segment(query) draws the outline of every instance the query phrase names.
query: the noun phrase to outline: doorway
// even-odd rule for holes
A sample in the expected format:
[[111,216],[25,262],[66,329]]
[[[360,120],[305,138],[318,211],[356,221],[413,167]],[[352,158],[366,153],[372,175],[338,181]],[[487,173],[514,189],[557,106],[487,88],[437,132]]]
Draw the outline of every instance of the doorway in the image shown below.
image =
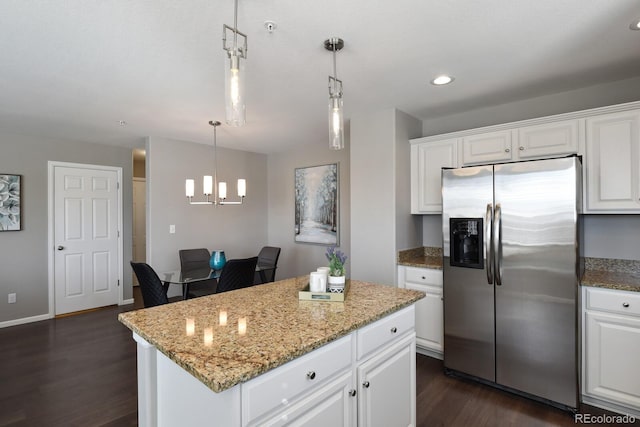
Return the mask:
[[50,313],[57,315],[122,303],[122,240],[121,236],[122,222],[122,195],[120,187],[122,169],[117,167],[56,162],[49,162],[49,251]]
[[[133,166],[133,199],[132,256],[134,262],[146,262],[146,171],[146,150],[134,149],[132,154]],[[132,280],[133,286],[139,286],[136,275],[132,272]],[[132,296],[136,297],[136,291]]]

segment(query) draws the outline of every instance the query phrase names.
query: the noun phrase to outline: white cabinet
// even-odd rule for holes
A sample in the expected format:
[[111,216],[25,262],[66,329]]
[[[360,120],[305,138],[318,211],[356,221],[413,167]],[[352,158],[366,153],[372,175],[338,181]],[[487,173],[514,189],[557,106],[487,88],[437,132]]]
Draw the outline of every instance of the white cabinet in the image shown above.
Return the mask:
[[640,293],[585,287],[583,291],[583,305],[584,309],[583,326],[583,402],[619,412],[640,415],[640,365],[637,358],[640,353]]
[[579,152],[579,145],[580,131],[583,126],[584,120],[568,120],[517,128],[517,156],[518,160],[540,159],[544,158],[575,154]]
[[420,139],[412,140],[411,153],[411,214],[441,213],[442,209],[441,188],[441,168],[446,167],[458,167],[458,140],[454,139],[424,143],[420,143]]
[[[242,384],[241,389],[242,426],[356,426],[415,425],[416,410],[415,387],[415,350],[414,309],[412,305],[362,328],[351,334]],[[387,413],[391,407],[394,413]]]
[[512,130],[506,130],[497,132],[485,133],[464,137],[462,140],[462,165],[482,164],[486,164],[498,162],[504,162],[513,160],[512,139]]
[[416,344],[420,353],[437,358],[442,359],[444,350],[443,315],[443,270],[434,269],[399,266],[399,283],[401,287],[425,292],[426,297],[415,303],[415,320]]
[[586,189],[586,200],[585,213],[640,213],[640,109],[622,112],[607,114],[587,118],[585,183]]
[[259,426],[286,426],[324,427],[328,426],[345,427],[354,426],[357,419],[352,372],[349,371],[321,388],[295,404],[288,407],[269,420],[260,422]]
[[514,129],[468,136],[462,139],[463,165],[485,164],[556,157],[578,153],[579,147],[580,129],[584,120],[567,120],[562,121],[519,127]]
[[[321,403],[316,395],[329,393],[321,387],[341,373],[352,369],[352,336],[350,335],[327,345],[243,384],[242,391],[243,425],[262,425],[266,416],[274,423],[279,419],[285,419],[298,411],[298,406],[291,408],[291,404],[295,403],[300,396],[309,395],[308,399]],[[305,406],[304,402],[299,404]],[[350,409],[345,407],[345,411]]]
[[357,369],[358,387],[358,427],[416,426],[415,351],[415,340],[412,333],[395,344],[379,352],[359,365]]

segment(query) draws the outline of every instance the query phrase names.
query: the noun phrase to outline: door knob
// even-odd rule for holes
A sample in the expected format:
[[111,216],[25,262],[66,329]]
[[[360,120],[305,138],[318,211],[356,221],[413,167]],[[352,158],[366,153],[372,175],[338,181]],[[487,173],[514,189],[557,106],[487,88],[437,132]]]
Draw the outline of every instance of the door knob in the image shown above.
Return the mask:
[[364,388],[369,388],[370,384],[369,381],[364,381],[366,382],[362,382],[364,383],[362,384]]
[[623,307],[627,308],[631,305],[629,303],[625,302],[621,305],[623,305]]
[[309,371],[307,374],[307,378],[311,380],[315,379],[316,375],[317,374],[313,371]]
[[57,250],[61,251],[62,249],[63,251],[64,247],[60,245],[60,246],[57,247]]
[[356,390],[352,389],[349,391],[349,395],[352,397],[356,396],[357,393]]

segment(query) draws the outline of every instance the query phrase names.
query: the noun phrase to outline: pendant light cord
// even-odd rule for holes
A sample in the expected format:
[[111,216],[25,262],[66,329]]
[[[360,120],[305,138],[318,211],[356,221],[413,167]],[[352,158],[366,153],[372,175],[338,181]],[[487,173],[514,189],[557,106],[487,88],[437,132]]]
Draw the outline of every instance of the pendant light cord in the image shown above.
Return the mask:
[[234,37],[233,46],[234,52],[237,51],[237,35],[238,31],[237,26],[238,3],[238,0],[234,0]]

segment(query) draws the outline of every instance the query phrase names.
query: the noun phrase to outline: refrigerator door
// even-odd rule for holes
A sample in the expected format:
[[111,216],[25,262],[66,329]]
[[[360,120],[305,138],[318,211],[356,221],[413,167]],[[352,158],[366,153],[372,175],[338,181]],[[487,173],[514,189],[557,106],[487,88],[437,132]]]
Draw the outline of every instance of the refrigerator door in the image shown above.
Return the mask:
[[[442,170],[443,216],[444,332],[444,367],[492,381],[495,379],[494,301],[494,287],[492,282],[490,266],[490,233],[486,233],[488,225],[490,231],[493,196],[493,166],[482,166],[459,169]],[[457,251],[455,244],[450,237],[461,230],[470,233],[482,233],[481,237],[470,244],[467,238],[458,239],[460,246]],[[467,256],[466,249],[473,248],[476,242],[482,242],[480,248],[482,259],[476,259]],[[452,256],[460,255],[458,265],[452,265]],[[487,206],[490,208],[487,222]],[[455,229],[449,228],[452,221]]]
[[580,188],[580,164],[578,158],[565,158],[498,165],[494,168],[496,215],[494,249],[503,256],[496,273],[496,383],[575,408],[577,404],[577,272],[578,253],[577,204]]

